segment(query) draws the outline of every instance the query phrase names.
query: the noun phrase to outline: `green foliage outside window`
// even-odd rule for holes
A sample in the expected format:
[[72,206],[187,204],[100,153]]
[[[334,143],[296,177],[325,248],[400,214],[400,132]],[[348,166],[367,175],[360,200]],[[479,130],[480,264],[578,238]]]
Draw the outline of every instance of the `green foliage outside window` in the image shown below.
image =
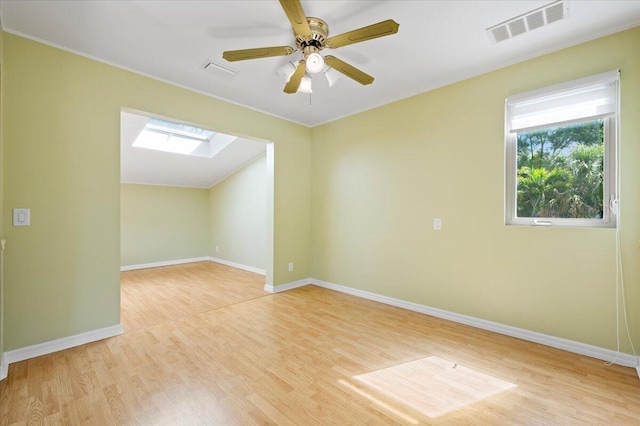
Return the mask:
[[603,218],[604,140],[604,119],[524,132],[517,134],[517,217],[566,218]]

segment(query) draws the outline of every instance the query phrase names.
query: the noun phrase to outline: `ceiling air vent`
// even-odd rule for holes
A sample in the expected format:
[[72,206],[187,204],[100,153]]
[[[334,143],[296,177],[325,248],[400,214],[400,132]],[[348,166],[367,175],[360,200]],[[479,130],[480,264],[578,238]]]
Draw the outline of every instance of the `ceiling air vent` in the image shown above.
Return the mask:
[[230,79],[234,77],[237,73],[235,70],[219,65],[215,63],[210,60],[204,62],[201,68],[208,72],[209,72],[222,78]]
[[486,30],[491,40],[495,43],[501,42],[519,35],[569,17],[569,0],[560,0],[557,1],[491,27]]

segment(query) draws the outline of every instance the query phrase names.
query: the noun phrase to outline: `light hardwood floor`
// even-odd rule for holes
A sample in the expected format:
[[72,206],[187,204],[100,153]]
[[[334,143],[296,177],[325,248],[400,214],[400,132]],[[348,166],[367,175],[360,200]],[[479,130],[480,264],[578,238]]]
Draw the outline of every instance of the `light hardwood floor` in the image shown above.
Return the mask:
[[[261,424],[297,425],[398,424],[520,424],[551,425],[582,424],[622,425],[640,424],[640,381],[631,367],[607,366],[596,360],[312,286],[277,294],[260,294],[262,283],[250,291],[239,283],[237,296],[232,296],[236,274],[247,274],[225,267],[212,274],[203,264],[163,268],[164,280],[177,283],[168,297],[157,295],[157,285],[133,284],[144,301],[159,297],[166,306],[175,301],[195,308],[172,308],[175,318],[159,307],[123,302],[123,321],[130,315],[127,334],[11,365],[8,378],[0,384],[0,424],[71,424],[212,425]],[[205,267],[206,294],[212,295],[220,284],[230,297],[208,305],[195,287],[189,289],[190,296],[178,300],[187,281],[200,280],[200,267]],[[144,280],[145,272],[123,273],[123,296],[129,283]],[[151,320],[131,311],[139,308],[148,310]]]
[[260,275],[212,262],[198,262],[187,264],[137,270],[124,272],[121,276],[121,321],[125,332],[131,331],[196,314],[269,294],[264,291],[265,277]]

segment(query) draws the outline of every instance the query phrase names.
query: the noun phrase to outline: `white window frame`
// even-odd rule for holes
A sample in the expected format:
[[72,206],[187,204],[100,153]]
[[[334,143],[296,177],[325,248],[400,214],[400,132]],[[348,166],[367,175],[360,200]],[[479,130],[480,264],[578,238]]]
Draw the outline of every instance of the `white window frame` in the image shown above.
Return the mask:
[[[617,218],[619,202],[617,198],[618,169],[619,87],[619,70],[613,71],[508,97],[505,102],[505,225],[573,227],[612,228],[617,227]],[[573,117],[568,120],[550,121],[543,123],[537,123],[532,127],[520,129],[526,131],[537,129],[547,128],[599,119],[604,119],[604,124],[603,205],[603,218],[599,219],[585,218],[569,218],[517,217],[517,131],[512,131],[510,112],[510,107],[519,102],[541,98],[563,93],[582,87],[599,84],[603,82],[612,82],[615,86],[615,112],[608,110],[603,114],[594,114],[578,118]]]

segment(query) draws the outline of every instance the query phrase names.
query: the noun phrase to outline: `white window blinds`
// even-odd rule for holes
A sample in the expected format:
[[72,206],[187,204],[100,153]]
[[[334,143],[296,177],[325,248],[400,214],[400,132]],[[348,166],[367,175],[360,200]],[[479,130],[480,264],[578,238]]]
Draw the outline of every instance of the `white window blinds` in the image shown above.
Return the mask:
[[617,114],[618,102],[619,70],[608,72],[516,95],[507,98],[507,130],[512,133],[519,132],[585,120],[601,118]]

